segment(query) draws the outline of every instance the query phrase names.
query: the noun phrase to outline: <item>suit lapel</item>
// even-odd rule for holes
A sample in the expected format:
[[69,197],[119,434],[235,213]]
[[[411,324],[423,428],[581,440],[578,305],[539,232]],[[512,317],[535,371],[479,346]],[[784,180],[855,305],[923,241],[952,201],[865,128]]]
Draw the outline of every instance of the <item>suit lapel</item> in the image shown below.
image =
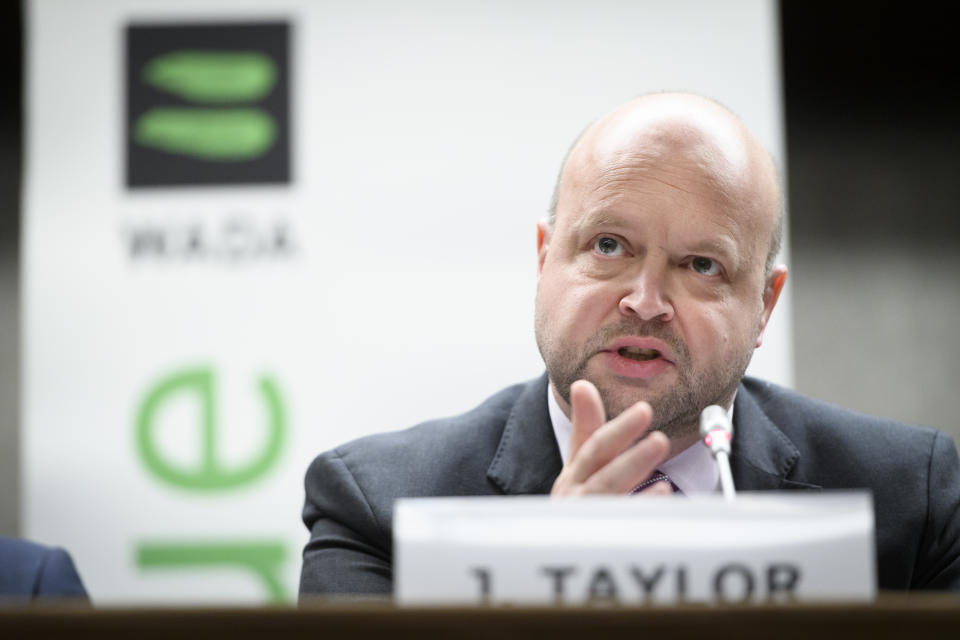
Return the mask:
[[[562,463],[549,415],[546,398],[548,377],[544,375],[528,383],[516,401],[508,418],[495,456],[487,471],[487,478],[508,495],[548,493],[562,467]],[[731,467],[737,490],[750,491],[777,490],[821,490],[819,486],[791,480],[787,478],[800,458],[800,451],[769,419],[750,392],[741,384],[736,397],[734,416],[734,435],[731,459]]]
[[547,376],[545,372],[541,377],[528,383],[515,403],[506,423],[497,451],[487,473],[487,477],[506,494],[547,494],[563,466],[550,418],[547,403]]
[[763,411],[756,400],[744,385],[740,385],[735,401],[734,420],[734,434],[731,457],[731,467],[735,485],[738,490],[752,491],[773,490],[821,490],[819,486],[786,479],[800,458],[800,451],[773,423]]

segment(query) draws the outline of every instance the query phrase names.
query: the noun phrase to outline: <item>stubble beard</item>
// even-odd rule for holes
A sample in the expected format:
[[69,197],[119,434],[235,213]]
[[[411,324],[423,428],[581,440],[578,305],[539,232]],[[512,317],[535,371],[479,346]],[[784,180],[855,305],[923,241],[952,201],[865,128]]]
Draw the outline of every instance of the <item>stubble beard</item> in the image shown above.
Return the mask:
[[[600,329],[577,354],[547,336],[538,317],[536,329],[537,342],[554,388],[570,406],[570,386],[577,380],[586,379],[595,385],[600,393],[608,420],[615,417],[638,401],[644,400],[650,403],[653,411],[651,428],[662,432],[673,440],[685,439],[697,433],[700,412],[708,405],[717,404],[726,407],[735,393],[752,355],[752,349],[746,350],[701,372],[693,371],[689,350],[684,342],[665,324],[659,321],[626,320]],[[614,384],[594,378],[588,371],[591,359],[619,336],[639,336],[655,337],[671,347],[678,382],[666,391],[657,392],[647,388],[644,380],[638,380],[635,387],[631,387],[629,379],[621,378],[623,384]]]

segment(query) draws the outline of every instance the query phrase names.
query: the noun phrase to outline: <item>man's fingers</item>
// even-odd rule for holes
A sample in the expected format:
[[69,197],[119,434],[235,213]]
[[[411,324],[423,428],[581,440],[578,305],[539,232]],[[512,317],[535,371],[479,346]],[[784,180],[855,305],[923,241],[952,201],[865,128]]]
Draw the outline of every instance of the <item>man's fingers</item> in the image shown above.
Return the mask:
[[593,432],[591,436],[583,443],[576,455],[571,454],[563,474],[567,476],[566,481],[572,484],[583,483],[595,473],[619,456],[641,437],[649,427],[652,416],[651,407],[645,402],[639,402],[625,410],[618,416]]
[[[670,447],[669,440],[664,434],[656,432],[642,438],[652,422],[652,409],[647,402],[638,402],[607,423],[601,396],[593,384],[585,380],[573,382],[570,391],[571,419],[571,442],[569,459],[553,487],[552,495],[601,494],[625,494],[650,476],[656,468],[669,454]],[[653,494],[664,492],[660,487],[649,492]]]
[[[669,439],[662,432],[653,432],[592,474],[582,484],[580,493],[589,494],[625,494],[650,477],[659,465],[668,457],[670,449]],[[666,485],[669,494],[670,485],[666,482],[658,482],[648,487],[643,494],[659,485]],[[661,491],[657,489],[654,493]]]
[[570,392],[571,416],[572,430],[569,457],[573,459],[582,446],[606,421],[605,411],[600,394],[594,385],[586,380],[578,380],[571,385]]

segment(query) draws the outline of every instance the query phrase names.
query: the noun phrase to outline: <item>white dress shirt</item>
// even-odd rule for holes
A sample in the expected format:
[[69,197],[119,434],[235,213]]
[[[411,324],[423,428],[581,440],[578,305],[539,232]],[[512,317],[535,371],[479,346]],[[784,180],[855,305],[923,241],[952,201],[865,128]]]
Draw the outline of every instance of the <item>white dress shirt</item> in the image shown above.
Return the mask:
[[[720,492],[719,469],[709,450],[700,440],[663,463],[657,468],[668,476],[684,495],[715,493]],[[552,389],[552,385],[548,385],[547,390],[549,414],[564,466],[568,462],[572,426],[571,421],[559,406]],[[727,411],[732,423],[733,411],[733,402]]]

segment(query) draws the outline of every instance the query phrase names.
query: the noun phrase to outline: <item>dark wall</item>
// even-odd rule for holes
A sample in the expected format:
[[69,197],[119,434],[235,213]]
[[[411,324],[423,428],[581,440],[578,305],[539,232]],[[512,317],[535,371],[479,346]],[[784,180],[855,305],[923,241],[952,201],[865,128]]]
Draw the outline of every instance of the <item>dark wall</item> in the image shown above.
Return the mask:
[[21,71],[22,65],[21,8],[19,2],[0,3],[0,77],[5,88],[0,94],[0,159],[0,260],[17,251],[19,232],[19,198],[21,126]]
[[785,0],[781,5],[786,115],[797,388],[803,392],[867,412],[946,428],[960,442],[960,428],[951,414],[960,372],[960,342],[955,325],[960,311],[960,160],[960,84],[958,80],[955,27],[932,2],[898,3],[894,9],[885,4]]
[[0,93],[0,535],[17,535],[19,526],[19,370],[20,307],[19,302],[19,266],[21,147],[21,11],[20,2],[0,2],[0,78],[5,88]]
[[784,0],[781,4],[783,58],[793,242],[798,243],[860,243],[889,239],[957,245],[960,190],[956,152],[960,147],[960,90],[956,26],[942,14],[940,4],[928,2],[898,3],[896,10],[883,3]]

